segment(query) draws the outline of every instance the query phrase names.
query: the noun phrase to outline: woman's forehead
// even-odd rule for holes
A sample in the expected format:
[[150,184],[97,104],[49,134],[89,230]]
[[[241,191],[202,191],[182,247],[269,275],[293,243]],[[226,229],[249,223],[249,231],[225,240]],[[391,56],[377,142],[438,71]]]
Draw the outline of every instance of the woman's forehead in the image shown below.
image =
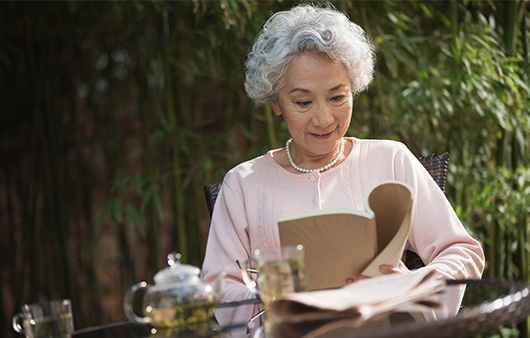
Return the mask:
[[350,85],[349,79],[346,71],[340,61],[333,60],[323,53],[303,53],[295,56],[290,63],[284,76],[284,84],[283,89],[289,92],[297,91],[302,92],[310,92],[316,90],[323,91],[330,91],[337,90]]

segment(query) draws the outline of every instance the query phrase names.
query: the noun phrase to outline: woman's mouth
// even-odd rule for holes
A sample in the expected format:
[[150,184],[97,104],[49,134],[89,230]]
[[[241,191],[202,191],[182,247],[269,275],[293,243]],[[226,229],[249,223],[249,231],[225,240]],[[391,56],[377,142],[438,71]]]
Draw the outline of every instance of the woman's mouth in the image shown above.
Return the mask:
[[312,136],[318,139],[323,140],[328,139],[332,136],[333,132],[334,131],[327,133],[310,133]]

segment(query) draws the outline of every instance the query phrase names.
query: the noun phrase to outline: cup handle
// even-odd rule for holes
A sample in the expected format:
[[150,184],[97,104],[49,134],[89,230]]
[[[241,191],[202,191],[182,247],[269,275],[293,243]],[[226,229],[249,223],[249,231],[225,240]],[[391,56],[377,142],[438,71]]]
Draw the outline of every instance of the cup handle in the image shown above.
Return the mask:
[[24,333],[23,327],[20,324],[20,322],[22,315],[21,313],[17,313],[12,319],[12,325],[14,330],[18,333]]
[[254,260],[251,259],[247,261],[241,269],[242,278],[246,286],[251,292],[255,294],[259,294],[257,287],[257,283],[253,280],[251,279],[247,270],[247,267],[250,266],[250,262]]
[[128,318],[133,322],[140,324],[148,324],[150,321],[148,317],[141,317],[137,315],[134,311],[132,304],[133,299],[136,292],[142,289],[146,289],[148,287],[146,282],[141,282],[134,285],[128,290],[123,303],[125,313]]
[[264,335],[265,331],[265,327],[263,325],[259,327],[258,328],[254,333],[253,337],[251,338],[260,338],[266,336]]

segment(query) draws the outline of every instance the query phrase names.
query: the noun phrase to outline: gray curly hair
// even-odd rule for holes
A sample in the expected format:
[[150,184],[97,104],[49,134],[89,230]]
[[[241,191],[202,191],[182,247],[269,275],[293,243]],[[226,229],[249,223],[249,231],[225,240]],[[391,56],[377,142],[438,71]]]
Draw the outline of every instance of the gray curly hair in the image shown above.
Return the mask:
[[373,78],[375,53],[373,45],[369,41],[363,29],[351,21],[342,13],[334,9],[320,8],[309,5],[300,5],[288,10],[279,12],[271,16],[262,29],[248,55],[245,65],[246,76],[245,89],[249,97],[256,102],[261,103],[273,102],[277,100],[278,92],[283,84],[283,78],[289,64],[295,55],[306,52],[320,52],[325,53],[332,59],[340,61],[345,68],[351,81],[352,91],[355,95],[365,90]]

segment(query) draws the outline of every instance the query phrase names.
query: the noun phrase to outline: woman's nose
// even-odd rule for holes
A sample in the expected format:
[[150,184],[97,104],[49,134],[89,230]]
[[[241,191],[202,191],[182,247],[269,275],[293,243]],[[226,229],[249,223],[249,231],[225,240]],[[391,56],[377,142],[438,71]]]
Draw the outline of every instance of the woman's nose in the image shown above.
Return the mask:
[[327,105],[323,104],[319,105],[318,105],[313,118],[314,124],[320,127],[326,127],[333,123],[333,117],[332,110]]

